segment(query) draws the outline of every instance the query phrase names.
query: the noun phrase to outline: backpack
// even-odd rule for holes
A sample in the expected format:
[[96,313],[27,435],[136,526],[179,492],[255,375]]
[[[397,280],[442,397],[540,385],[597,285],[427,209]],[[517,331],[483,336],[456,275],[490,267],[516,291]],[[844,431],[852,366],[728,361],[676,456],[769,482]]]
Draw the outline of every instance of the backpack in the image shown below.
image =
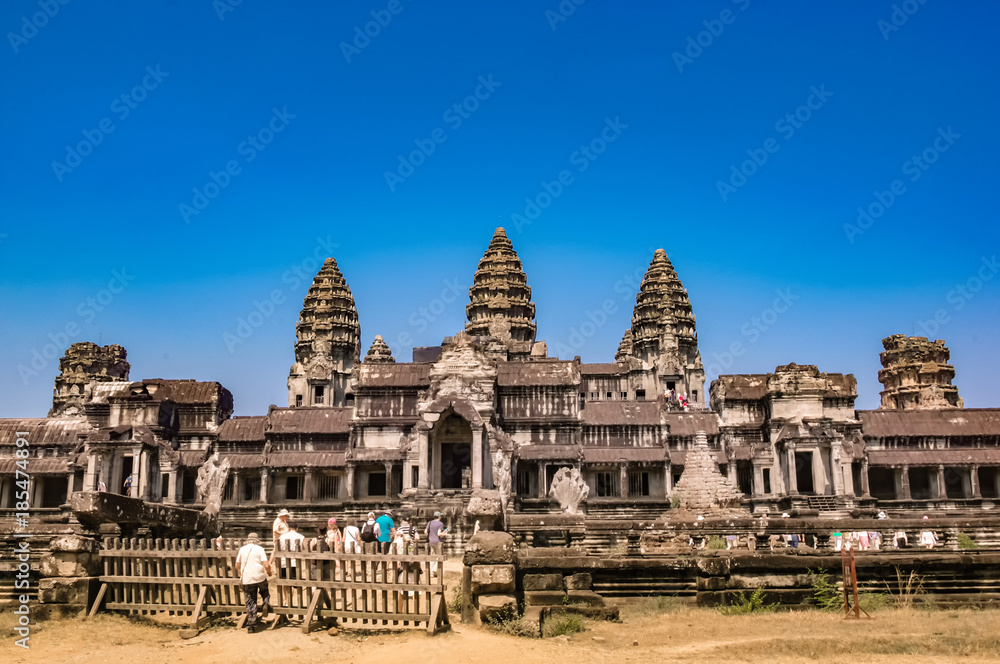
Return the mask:
[[377,539],[374,529],[374,523],[366,523],[362,528],[360,537],[363,542],[375,542]]

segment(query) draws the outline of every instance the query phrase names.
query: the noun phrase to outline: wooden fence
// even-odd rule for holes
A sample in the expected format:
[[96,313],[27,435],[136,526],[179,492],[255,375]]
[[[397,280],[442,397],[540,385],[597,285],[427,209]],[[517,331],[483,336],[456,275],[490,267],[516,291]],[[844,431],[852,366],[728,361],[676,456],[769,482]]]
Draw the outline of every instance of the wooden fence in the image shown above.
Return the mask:
[[[450,626],[445,605],[444,557],[425,555],[365,555],[311,551],[308,543],[306,550],[276,551],[271,554],[276,578],[269,579],[270,603],[276,616],[272,628],[290,619],[301,620],[304,633],[335,622],[343,626],[382,629],[426,628],[431,635]],[[241,616],[240,626],[246,618],[242,585],[235,572],[235,560],[243,541],[235,539],[217,540],[106,539],[100,552],[103,568],[100,589],[89,615],[93,616],[101,609],[140,615],[165,614],[190,617],[190,628],[182,631],[182,636],[192,636],[209,623],[212,614]]]

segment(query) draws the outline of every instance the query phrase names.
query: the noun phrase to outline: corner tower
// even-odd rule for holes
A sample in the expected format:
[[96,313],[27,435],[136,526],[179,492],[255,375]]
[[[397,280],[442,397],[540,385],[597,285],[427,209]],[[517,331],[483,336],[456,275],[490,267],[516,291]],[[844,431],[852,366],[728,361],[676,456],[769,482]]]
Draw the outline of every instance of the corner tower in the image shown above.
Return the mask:
[[464,330],[471,336],[493,336],[503,339],[509,334],[509,340],[528,345],[528,353],[536,335],[535,307],[531,300],[531,294],[521,262],[503,228],[497,228],[491,241],[475,272],[473,285],[470,289],[470,302],[467,306],[467,323]]
[[296,326],[295,363],[291,368],[288,380],[289,406],[344,406],[350,391],[351,371],[360,358],[360,325],[353,295],[335,260],[328,257],[315,277],[304,299],[303,306]]
[[922,410],[963,407],[963,403],[958,393],[958,387],[951,384],[955,374],[954,366],[948,364],[950,353],[943,340],[931,341],[923,337],[913,337],[897,334],[883,339],[884,352],[879,357],[884,368],[879,371],[878,378],[885,388],[881,393],[881,409]]
[[687,293],[664,249],[657,249],[641,284],[632,318],[630,355],[656,369],[661,393],[671,388],[686,393],[691,404],[705,404],[704,390],[705,374],[697,342],[695,319]]

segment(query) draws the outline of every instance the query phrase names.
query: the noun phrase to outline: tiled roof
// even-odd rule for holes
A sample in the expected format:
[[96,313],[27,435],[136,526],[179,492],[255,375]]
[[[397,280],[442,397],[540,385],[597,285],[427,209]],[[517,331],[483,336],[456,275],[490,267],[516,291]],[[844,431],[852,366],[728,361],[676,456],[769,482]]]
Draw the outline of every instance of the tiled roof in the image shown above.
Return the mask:
[[[685,465],[688,450],[671,450],[669,454],[672,465]],[[724,464],[728,463],[727,456],[723,450],[711,450],[715,457],[716,462],[719,464]]]
[[30,445],[75,444],[77,440],[77,434],[90,431],[90,427],[86,420],[82,419],[56,418],[26,418],[24,419],[0,419],[0,446],[11,446],[16,445],[17,431],[28,432],[27,439]]
[[529,460],[558,460],[575,459],[579,457],[581,448],[575,445],[542,445],[531,444],[527,445],[521,445],[516,451],[515,455],[518,459]]
[[41,458],[29,457],[27,467],[22,469],[17,464],[18,459],[12,458],[0,459],[0,474],[13,474],[19,468],[30,475],[53,474],[64,474],[69,472],[69,466],[70,458],[64,457],[47,457]]
[[628,425],[659,425],[661,420],[659,403],[654,401],[597,401],[587,402],[582,412],[583,424],[590,426]]
[[[353,408],[313,408],[307,408],[273,409],[269,414],[270,432],[277,434],[347,434],[350,430],[350,425],[353,414]],[[380,366],[393,366],[391,365],[376,365]]]
[[350,451],[352,460],[359,461],[366,461],[375,462],[394,461],[404,458],[404,452],[396,448],[354,448]]
[[857,411],[862,423],[862,429],[866,437],[882,438],[902,436],[1000,436],[1000,409],[944,409],[940,410],[920,410],[916,411],[890,410]]
[[719,431],[719,422],[718,415],[713,412],[707,411],[705,412],[672,412],[664,413],[663,420],[670,428],[670,436],[695,436],[699,430],[705,431],[708,436],[718,435]]
[[345,466],[345,452],[341,451],[334,452],[293,452],[273,453],[268,456],[268,466],[273,468],[292,467],[338,468]]
[[428,363],[399,363],[387,364],[362,364],[359,368],[359,376],[358,387],[362,388],[371,387],[425,387],[430,385],[430,369],[432,365]]
[[950,449],[930,450],[926,449],[912,450],[897,449],[887,450],[868,450],[868,456],[869,464],[877,466],[892,465],[930,466],[945,465],[978,464],[1000,464],[1000,449],[968,448],[966,449]]
[[616,463],[633,461],[638,462],[664,462],[667,457],[667,448],[659,448],[628,447],[624,448],[598,447],[583,447],[584,463]]
[[594,375],[617,375],[627,373],[628,369],[626,365],[615,363],[595,363],[591,364],[580,364],[580,373],[585,376]]
[[576,373],[573,361],[537,361],[535,362],[501,362],[498,366],[497,383],[501,386],[572,385],[576,384],[580,378]]
[[241,442],[264,441],[264,434],[267,422],[267,416],[242,416],[224,420],[219,429],[219,441],[226,442]]

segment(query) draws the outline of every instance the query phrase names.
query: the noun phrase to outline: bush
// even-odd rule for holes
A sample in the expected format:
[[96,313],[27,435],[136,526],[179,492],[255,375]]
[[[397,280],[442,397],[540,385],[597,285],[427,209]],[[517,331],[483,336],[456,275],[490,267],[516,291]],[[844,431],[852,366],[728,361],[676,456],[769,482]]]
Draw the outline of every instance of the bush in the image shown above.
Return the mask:
[[959,532],[957,536],[958,545],[960,549],[976,549],[980,548],[977,542],[964,532]]
[[726,541],[724,537],[716,535],[710,536],[707,544],[707,548],[716,550],[725,549],[727,548]]
[[[827,570],[820,569],[814,572],[808,569],[809,575],[813,589],[813,600],[820,609],[831,611],[842,611],[844,602],[843,587]],[[858,593],[858,603],[861,609],[867,613],[884,608],[888,603],[890,599],[886,593],[876,592],[859,588]]]
[[723,606],[719,608],[720,613],[727,616],[736,615],[744,615],[758,613],[773,613],[777,608],[779,603],[773,603],[769,604],[765,603],[763,596],[765,585],[761,585],[749,596],[743,592],[739,592],[734,596],[731,604],[727,606]]
[[485,621],[484,625],[493,631],[511,636],[533,638],[539,638],[538,626],[522,619],[513,608],[499,615],[494,616]]
[[569,635],[585,631],[585,625],[582,617],[575,615],[562,615],[551,617],[545,621],[543,626],[544,632],[543,636],[549,638],[564,635]]
[[447,604],[447,610],[452,613],[461,613],[463,605],[463,597],[460,587],[454,587],[450,600]]
[[681,499],[678,494],[674,494],[671,499],[671,508],[675,509],[679,509],[681,506]]

